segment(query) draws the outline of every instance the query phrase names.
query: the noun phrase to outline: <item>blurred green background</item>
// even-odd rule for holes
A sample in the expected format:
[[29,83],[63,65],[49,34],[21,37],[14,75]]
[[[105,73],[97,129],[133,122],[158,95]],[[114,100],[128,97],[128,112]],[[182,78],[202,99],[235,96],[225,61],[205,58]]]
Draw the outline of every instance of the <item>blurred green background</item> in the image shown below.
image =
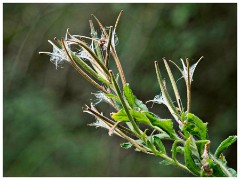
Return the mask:
[[[237,134],[237,4],[23,4],[8,4],[4,3],[3,9],[4,97],[4,130],[3,134],[4,176],[163,176],[190,176],[189,174],[175,167],[159,165],[160,159],[136,152],[132,149],[128,150],[122,149],[119,145],[123,140],[115,136],[109,137],[106,130],[86,126],[95,119],[81,111],[84,104],[90,104],[90,99],[95,99],[91,93],[97,90],[78,74],[73,68],[66,64],[63,69],[56,70],[55,66],[49,62],[49,56],[38,55],[38,51],[52,51],[52,47],[46,40],[64,36],[68,27],[73,34],[90,35],[88,22],[91,18],[90,14],[94,14],[107,26],[113,25],[120,10],[124,10],[117,32],[119,39],[117,51],[125,71],[126,77],[137,97],[144,101],[151,99],[160,92],[155,74],[153,62],[164,57],[173,60],[180,65],[180,58],[190,57],[191,63],[195,63],[203,55],[204,59],[197,67],[192,85],[192,112],[208,123],[212,152],[216,149],[219,143],[229,135]],[[232,168],[237,169],[237,147],[236,143],[225,153],[229,164]],[[155,105],[151,110],[163,117],[167,117],[166,108],[160,105]],[[178,83],[184,101],[185,99],[185,84],[182,79]],[[101,111],[108,110],[107,104],[102,104]],[[175,68],[174,74],[177,78],[181,76]],[[168,78],[165,72],[166,79],[169,86]],[[162,61],[160,65],[163,70]]]

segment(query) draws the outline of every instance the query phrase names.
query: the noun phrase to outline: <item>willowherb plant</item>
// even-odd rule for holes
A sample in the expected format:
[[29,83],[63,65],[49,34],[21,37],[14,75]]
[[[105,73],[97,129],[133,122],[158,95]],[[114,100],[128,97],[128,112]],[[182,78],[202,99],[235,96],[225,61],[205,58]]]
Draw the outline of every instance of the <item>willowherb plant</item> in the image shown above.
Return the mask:
[[[116,34],[116,30],[122,11],[121,11],[117,19],[114,27],[112,26],[105,28],[97,18],[93,15],[101,30],[100,38],[90,19],[91,37],[70,34],[67,29],[65,37],[60,39],[54,38],[56,45],[51,41],[48,42],[53,46],[53,52],[40,52],[50,56],[50,61],[55,64],[56,68],[62,67],[65,62],[73,66],[76,71],[80,74],[99,90],[97,93],[93,93],[99,102],[83,107],[83,111],[94,116],[97,121],[89,125],[107,129],[110,136],[114,134],[126,140],[121,146],[126,149],[133,147],[137,151],[165,159],[161,163],[169,165],[175,165],[180,167],[196,176],[238,176],[235,170],[227,166],[227,162],[222,152],[237,140],[237,136],[231,136],[224,140],[213,154],[209,151],[210,143],[207,132],[207,123],[205,123],[195,115],[191,113],[191,85],[195,69],[197,65],[203,57],[200,58],[194,65],[190,66],[188,58],[186,58],[186,63],[181,59],[183,70],[171,60],[170,62],[174,64],[181,73],[187,88],[187,110],[185,111],[174,77],[169,66],[168,62],[164,57],[163,59],[175,96],[177,107],[174,103],[168,92],[156,60],[155,63],[155,69],[161,93],[148,102],[151,102],[166,105],[169,111],[172,115],[173,119],[162,119],[155,114],[149,111],[146,105],[135,96],[125,78],[115,47],[118,41]],[[98,111],[96,105],[102,101],[106,102],[112,107],[113,111],[109,117]],[[109,61],[111,55],[117,67],[118,74],[109,69]],[[164,145],[163,140],[167,140],[172,142],[171,154],[167,153]],[[184,162],[180,162],[177,157],[177,153],[184,156]],[[179,126],[178,130],[173,129],[173,120],[177,122]],[[148,125],[148,129],[144,129],[140,128],[140,124]],[[120,75],[121,83],[118,80]]]

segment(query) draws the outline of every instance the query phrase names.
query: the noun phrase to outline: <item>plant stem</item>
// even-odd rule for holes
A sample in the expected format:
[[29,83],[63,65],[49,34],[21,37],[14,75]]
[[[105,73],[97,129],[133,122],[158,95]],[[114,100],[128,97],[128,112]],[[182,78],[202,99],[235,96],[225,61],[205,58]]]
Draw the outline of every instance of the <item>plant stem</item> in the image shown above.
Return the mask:
[[188,58],[186,58],[187,72],[187,79],[186,83],[187,87],[187,112],[190,113],[191,105],[191,86],[190,71],[190,67]]
[[163,158],[167,160],[180,167],[184,169],[193,174],[187,167],[180,163],[175,161],[171,158],[165,154],[159,154],[158,156]]
[[107,47],[106,52],[105,62],[105,66],[108,67],[109,61],[110,53],[111,49],[110,51],[112,36],[113,32],[112,31],[113,27],[111,26],[110,25],[109,35]]
[[128,117],[130,122],[131,122],[132,125],[134,130],[135,130],[136,133],[140,135],[141,133],[137,125],[129,111],[125,101],[123,98],[122,94],[115,79],[112,71],[110,70],[109,72],[114,86],[116,90],[118,96],[121,102]]
[[[90,112],[101,119],[113,125],[115,122],[104,116],[88,107],[86,107],[86,110]],[[129,129],[121,125],[118,125],[118,128],[132,135],[137,135],[135,134]]]
[[229,177],[234,177],[232,175],[227,168],[227,167],[222,164],[222,162],[220,162],[217,158],[216,159],[214,155],[210,154],[211,158],[219,165],[225,174]]
[[115,61],[117,68],[119,72],[119,76],[120,75],[123,86],[126,84],[126,78],[125,78],[123,70],[119,59],[115,50],[112,46],[111,44],[112,51],[112,55]]

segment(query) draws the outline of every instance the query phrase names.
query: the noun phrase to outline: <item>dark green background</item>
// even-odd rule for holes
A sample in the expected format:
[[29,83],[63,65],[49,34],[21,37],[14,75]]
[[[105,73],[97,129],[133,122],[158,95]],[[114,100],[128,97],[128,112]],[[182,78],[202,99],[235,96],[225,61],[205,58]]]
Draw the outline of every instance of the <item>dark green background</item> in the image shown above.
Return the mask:
[[[39,56],[38,51],[53,51],[47,40],[64,36],[68,27],[72,34],[90,35],[88,21],[93,13],[107,26],[113,25],[120,10],[124,10],[117,32],[119,39],[117,51],[125,72],[127,80],[138,98],[144,101],[151,99],[160,92],[155,74],[153,62],[164,57],[180,64],[180,58],[189,57],[192,63],[196,62],[202,55],[204,59],[197,67],[192,85],[192,112],[205,121],[209,122],[209,137],[211,141],[211,150],[214,151],[219,143],[229,135],[237,134],[237,4],[232,4],[3,4],[4,83],[4,130],[3,134],[4,156],[3,168],[4,176],[189,176],[189,174],[175,167],[159,165],[160,159],[136,152],[132,149],[128,150],[122,149],[119,145],[123,140],[115,136],[109,137],[106,130],[93,128],[86,125],[94,121],[93,117],[82,113],[81,109],[85,104],[89,104],[94,97],[90,94],[97,91],[72,68],[66,63],[63,69],[56,70],[54,65],[49,62],[49,56]],[[236,143],[225,153],[231,167],[237,168]],[[152,110],[163,117],[167,117],[166,108],[161,105],[155,105]],[[185,104],[185,84],[181,79],[178,84]],[[108,110],[107,104],[102,104],[101,111]],[[176,78],[180,77],[180,73],[175,68],[174,73]],[[169,80],[165,72],[164,74],[169,86]],[[164,69],[162,61],[159,66]]]

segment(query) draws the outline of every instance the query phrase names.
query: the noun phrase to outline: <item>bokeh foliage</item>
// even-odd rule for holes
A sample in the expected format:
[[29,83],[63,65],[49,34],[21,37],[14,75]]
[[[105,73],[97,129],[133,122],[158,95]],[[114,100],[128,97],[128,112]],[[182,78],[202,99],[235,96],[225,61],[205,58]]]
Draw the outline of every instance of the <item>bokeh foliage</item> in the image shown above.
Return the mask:
[[[93,121],[91,116],[83,114],[81,108],[86,103],[90,103],[89,99],[93,99],[91,92],[97,91],[66,63],[63,69],[56,70],[54,65],[50,64],[48,56],[38,56],[38,51],[51,51],[51,47],[46,40],[64,36],[68,27],[72,34],[90,35],[88,21],[91,17],[90,14],[94,14],[107,26],[113,25],[120,10],[124,9],[124,14],[120,22],[117,32],[119,39],[117,50],[129,83],[137,97],[144,101],[151,99],[160,92],[154,70],[154,60],[160,60],[163,56],[180,64],[179,58],[189,57],[193,64],[199,58],[204,55],[204,60],[198,65],[192,85],[192,112],[208,123],[210,140],[212,141],[211,149],[215,150],[219,143],[228,136],[237,133],[237,4],[231,4],[8,4],[4,3],[3,7],[4,81],[4,130],[3,134],[4,156],[4,176],[188,176],[189,174],[177,168],[159,165],[159,159],[129,150],[121,149],[119,144],[123,141],[115,136],[109,137],[106,131],[86,126]],[[226,152],[230,167],[237,169],[237,159],[236,144]],[[152,110],[164,117],[169,116],[163,106],[155,105]],[[181,79],[178,83],[180,87],[180,92],[185,93],[184,83]],[[108,107],[103,105],[100,110],[107,111]],[[180,73],[176,70],[173,75],[180,77]]]

